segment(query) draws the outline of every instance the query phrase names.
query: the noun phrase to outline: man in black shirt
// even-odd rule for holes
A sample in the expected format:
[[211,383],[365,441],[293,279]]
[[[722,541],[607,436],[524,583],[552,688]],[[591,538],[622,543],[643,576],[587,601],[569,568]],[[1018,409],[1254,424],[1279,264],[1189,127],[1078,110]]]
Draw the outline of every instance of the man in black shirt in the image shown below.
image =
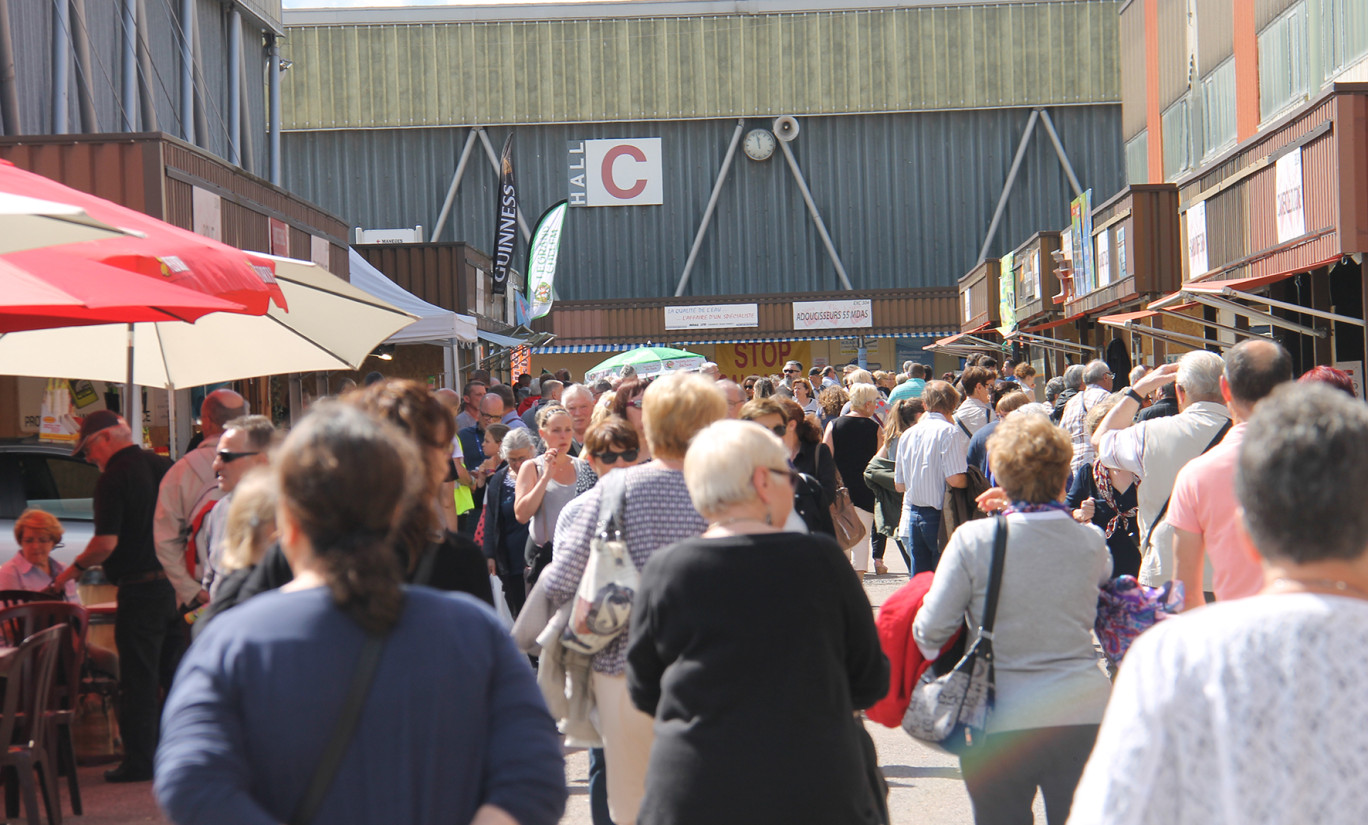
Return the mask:
[[123,764],[104,773],[110,782],[149,781],[153,776],[153,762],[158,736],[158,684],[169,688],[172,673],[166,665],[178,660],[184,641],[184,628],[180,623],[175,593],[157,556],[153,536],[153,521],[159,485],[171,462],[134,444],[128,424],[114,412],[102,410],[85,417],[75,452],[100,467],[101,475],[94,493],[94,535],[85,549],[51,585],[57,589],[92,565],[101,564],[108,579],[118,587],[115,638],[120,664],[121,701],[119,722],[125,752]]

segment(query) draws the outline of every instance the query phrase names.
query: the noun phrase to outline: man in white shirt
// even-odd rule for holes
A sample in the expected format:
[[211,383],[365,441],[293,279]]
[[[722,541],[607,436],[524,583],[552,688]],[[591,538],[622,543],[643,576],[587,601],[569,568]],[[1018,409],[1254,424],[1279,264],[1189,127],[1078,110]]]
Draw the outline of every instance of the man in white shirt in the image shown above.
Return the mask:
[[997,419],[991,405],[992,390],[997,378],[995,370],[977,366],[967,367],[961,377],[961,384],[966,397],[954,412],[953,421],[964,433],[966,439],[972,438],[977,431],[992,421]]
[[[157,556],[175,590],[178,604],[192,609],[208,601],[208,593],[202,589],[200,576],[190,574],[185,553],[192,527],[223,494],[218,487],[213,465],[220,437],[227,422],[246,415],[249,411],[245,398],[230,389],[219,389],[206,396],[200,410],[203,439],[199,445],[180,459],[167,471],[160,484],[153,526],[153,534]],[[195,567],[202,572],[205,561],[205,548],[199,547]]]
[[[1134,472],[1143,480],[1138,489],[1138,520],[1142,539],[1140,583],[1157,587],[1172,578],[1172,528],[1161,522],[1180,469],[1206,450],[1230,419],[1219,389],[1225,361],[1218,355],[1203,350],[1186,353],[1177,365],[1169,364],[1147,374],[1121,398],[1099,425],[1091,439],[1099,457],[1107,466]],[[1132,423],[1143,397],[1176,380],[1179,415]]]
[[896,490],[904,494],[902,513],[898,533],[913,558],[914,573],[934,570],[939,558],[938,538],[946,487],[967,487],[966,456],[968,440],[950,418],[958,402],[958,394],[951,385],[942,381],[930,381],[921,396],[927,411],[914,427],[904,432],[899,441],[895,464],[894,477]]
[[1084,367],[1083,374],[1084,388],[1066,403],[1060,424],[1071,436],[1074,453],[1070,471],[1071,478],[1076,475],[1082,467],[1091,465],[1095,459],[1095,451],[1086,429],[1086,414],[1109,396],[1112,390],[1114,376],[1106,361],[1093,360]]

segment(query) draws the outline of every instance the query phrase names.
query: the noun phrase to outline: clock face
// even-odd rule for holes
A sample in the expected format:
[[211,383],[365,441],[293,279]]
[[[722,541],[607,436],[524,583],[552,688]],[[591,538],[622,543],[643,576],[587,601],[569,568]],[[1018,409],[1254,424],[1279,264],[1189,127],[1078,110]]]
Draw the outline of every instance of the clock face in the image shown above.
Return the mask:
[[776,147],[776,138],[770,131],[763,129],[754,129],[747,134],[744,139],[743,148],[747,156],[753,160],[760,161],[768,159],[773,153]]

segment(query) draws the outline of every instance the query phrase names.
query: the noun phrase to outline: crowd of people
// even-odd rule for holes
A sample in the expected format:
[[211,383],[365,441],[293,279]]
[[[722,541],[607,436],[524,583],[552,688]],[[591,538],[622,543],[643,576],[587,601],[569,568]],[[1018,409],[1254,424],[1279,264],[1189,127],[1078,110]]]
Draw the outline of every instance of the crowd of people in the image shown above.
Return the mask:
[[[858,715],[889,693],[890,665],[860,580],[887,572],[883,552],[892,543],[911,575],[932,574],[907,636],[927,661],[984,614],[998,511],[1009,532],[994,635],[996,702],[985,731],[960,760],[977,823],[1029,822],[1038,791],[1050,822],[1359,822],[1368,800],[1341,785],[1322,797],[1314,789],[1368,765],[1368,742],[1346,689],[1362,677],[1346,643],[1368,620],[1368,525],[1351,501],[1368,461],[1368,411],[1343,373],[1321,366],[1294,382],[1291,356],[1274,342],[1255,338],[1224,353],[1192,351],[1173,364],[1118,375],[1104,360],[1072,365],[1037,396],[1035,368],[980,354],[940,380],[916,362],[897,373],[785,363],[782,374],[729,381],[710,363],[697,372],[576,384],[567,370],[506,384],[478,372],[457,392],[383,377],[321,403],[286,435],[227,389],[205,397],[202,442],[174,464],[138,447],[124,419],[105,411],[86,417],[75,450],[100,467],[94,538],[67,567],[48,557],[63,530],[55,518],[34,510],[15,523],[22,553],[0,568],[0,582],[73,600],[73,578],[97,563],[117,586],[124,762],[106,775],[112,782],[153,779],[162,808],[175,823],[318,821],[556,823],[566,802],[561,734],[591,746],[589,794],[595,823],[886,822],[876,756]],[[629,628],[593,653],[518,648],[509,632],[518,616],[582,608],[584,580],[609,539],[619,540],[638,575]],[[1143,634],[1117,674],[1103,667],[1093,633],[1100,589],[1124,574],[1149,587],[1180,586],[1185,613]],[[864,535],[838,543],[841,498],[852,506]]]

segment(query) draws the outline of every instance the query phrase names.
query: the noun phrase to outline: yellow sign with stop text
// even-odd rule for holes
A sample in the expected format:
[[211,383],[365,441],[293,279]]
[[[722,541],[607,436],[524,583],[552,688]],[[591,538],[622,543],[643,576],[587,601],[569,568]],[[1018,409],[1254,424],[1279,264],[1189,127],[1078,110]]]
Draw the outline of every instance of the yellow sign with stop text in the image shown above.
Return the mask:
[[796,360],[803,364],[804,374],[812,366],[810,342],[778,341],[714,345],[714,357],[722,375],[740,383],[748,375],[782,375],[782,368],[787,361]]

